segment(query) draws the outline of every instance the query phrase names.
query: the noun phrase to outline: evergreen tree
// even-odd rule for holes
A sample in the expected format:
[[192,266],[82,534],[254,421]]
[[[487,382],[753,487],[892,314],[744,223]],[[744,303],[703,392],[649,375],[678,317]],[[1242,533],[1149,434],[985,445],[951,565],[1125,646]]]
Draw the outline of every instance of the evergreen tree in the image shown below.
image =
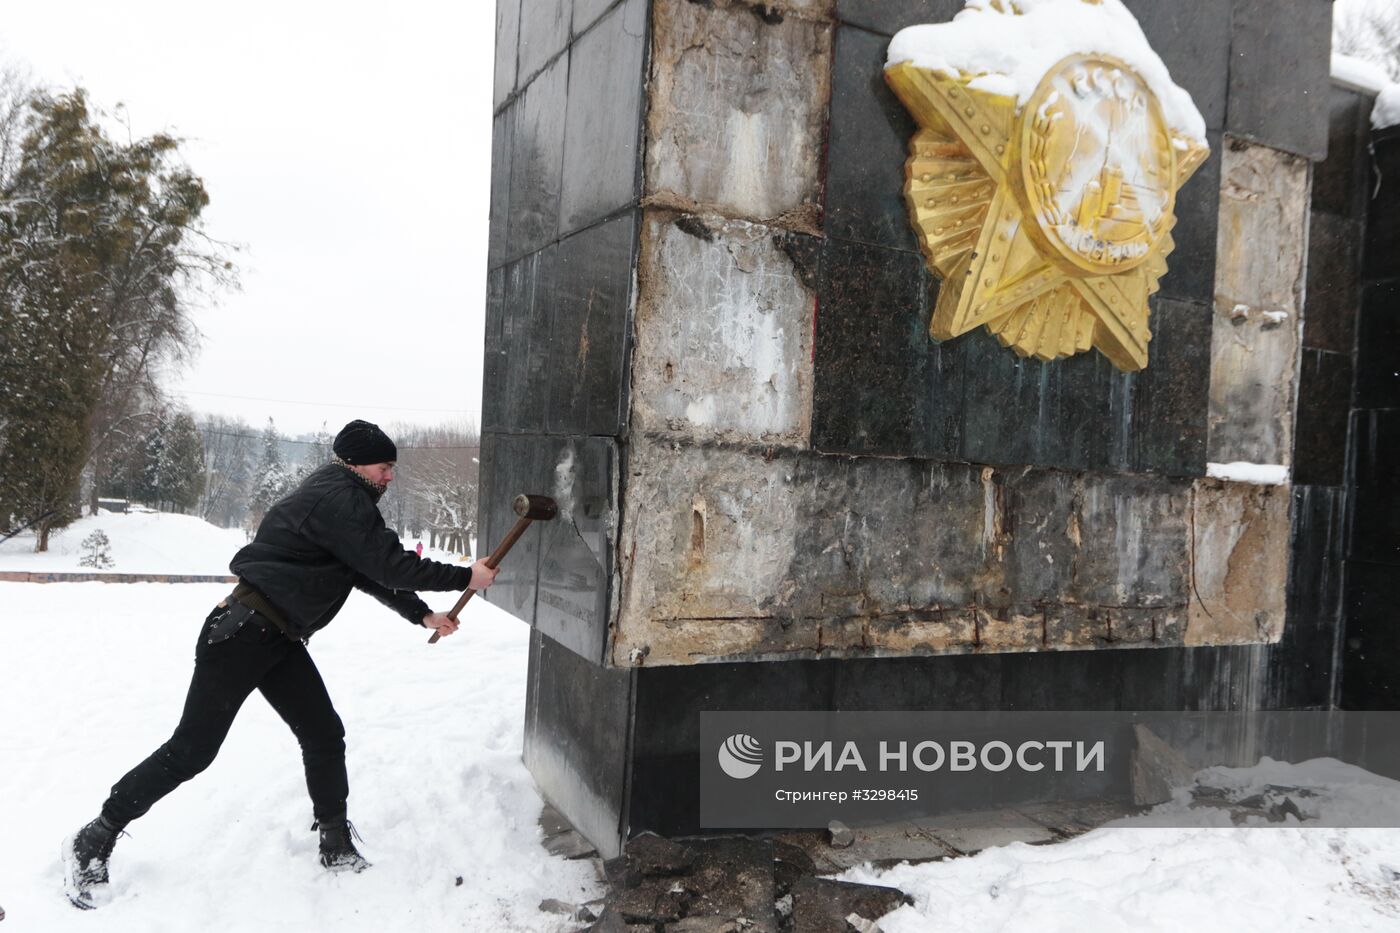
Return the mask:
[[[108,138],[89,109],[85,94],[79,90],[63,95],[32,94],[22,117],[12,124],[0,112],[0,176],[0,364],[0,525],[19,525],[45,514],[38,526],[38,550],[46,550],[49,532],[76,518],[80,479],[93,454],[139,411],[140,400],[159,395],[153,379],[159,363],[181,356],[195,339],[182,296],[192,287],[226,281],[232,267],[204,240],[199,220],[208,200],[200,179],[175,162],[179,141],[164,134],[120,144]],[[4,131],[11,124],[21,141],[16,151]]]
[[165,498],[162,486],[162,464],[165,454],[165,435],[167,427],[163,419],[157,421],[140,447],[139,460],[139,479],[135,488],[135,498],[153,508],[160,509]]
[[157,463],[159,501],[180,512],[187,511],[197,503],[203,491],[205,466],[202,441],[192,415],[180,411],[162,432],[162,446]]
[[332,453],[333,435],[327,430],[323,421],[321,429],[316,432],[304,435],[298,439],[306,444],[306,453],[301,459],[292,479],[292,486],[297,485],[319,467],[331,461]]
[[254,475],[252,487],[253,491],[249,505],[249,520],[252,527],[260,523],[268,508],[290,491],[292,483],[280,451],[281,440],[276,430],[273,419],[269,418],[262,434],[262,454]]

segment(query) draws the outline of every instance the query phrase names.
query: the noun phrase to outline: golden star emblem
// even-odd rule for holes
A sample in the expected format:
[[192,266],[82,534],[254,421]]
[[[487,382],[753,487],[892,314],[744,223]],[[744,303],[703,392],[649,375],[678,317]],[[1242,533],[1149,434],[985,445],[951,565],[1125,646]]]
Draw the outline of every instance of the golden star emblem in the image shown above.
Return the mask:
[[1121,370],[1136,371],[1148,364],[1149,301],[1168,265],[1176,192],[1210,153],[1206,145],[1171,130],[1149,85],[1126,63],[1098,54],[1070,56],[1053,66],[1019,112],[1015,98],[970,87],[977,77],[955,77],[905,62],[886,69],[886,79],[921,127],[911,140],[904,192],[914,228],[929,265],[943,281],[929,331],[935,339],[951,339],[983,324],[1017,354],[1051,360],[1096,348]]

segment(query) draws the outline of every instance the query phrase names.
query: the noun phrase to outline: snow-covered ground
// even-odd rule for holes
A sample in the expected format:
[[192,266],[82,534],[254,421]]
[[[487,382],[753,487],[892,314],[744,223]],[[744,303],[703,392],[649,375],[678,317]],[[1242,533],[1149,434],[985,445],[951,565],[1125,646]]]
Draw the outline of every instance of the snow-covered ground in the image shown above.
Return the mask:
[[227,574],[229,561],[235,551],[248,541],[243,530],[219,528],[195,516],[153,512],[113,513],[100,511],[51,534],[47,552],[35,553],[35,537],[32,531],[20,534],[0,545],[0,571],[95,572],[92,568],[79,566],[86,551],[81,544],[92,532],[101,530],[110,541],[107,551],[114,564],[106,572],[124,573]]
[[[113,860],[112,902],[93,914],[75,911],[62,896],[58,855],[61,838],[95,815],[112,782],[167,738],[179,715],[192,664],[194,639],[206,612],[229,588],[218,584],[0,583],[0,903],[7,915],[0,932],[101,930],[105,933],[295,930],[394,931],[545,931],[575,928],[535,909],[546,896],[580,903],[601,893],[589,864],[550,857],[540,845],[540,800],[521,761],[528,629],[481,599],[468,604],[461,631],[430,648],[425,633],[357,593],[331,627],[312,638],[311,648],[347,728],[350,810],[373,868],[362,875],[328,875],[320,868],[297,745],[288,730],[257,694],[249,698],[214,766],[161,802],[118,843]],[[433,606],[447,606],[449,594],[426,594]]]
[[[115,850],[111,902],[95,913],[76,912],[63,897],[58,853],[61,839],[95,814],[111,783],[165,739],[180,713],[200,622],[228,587],[218,584],[0,583],[0,904],[7,914],[0,931],[139,933],[288,930],[401,931],[564,931],[578,926],[536,910],[545,897],[580,903],[603,893],[589,864],[550,857],[540,845],[539,798],[521,761],[528,629],[481,599],[469,604],[460,633],[430,648],[423,633],[358,593],[310,646],[347,727],[352,815],[374,867],[363,875],[328,875],[319,867],[296,743],[259,696],[250,697],[215,764],[132,825]],[[898,886],[917,901],[880,921],[886,933],[922,931],[1157,931],[1400,930],[1400,830],[1145,828],[1105,828],[1053,846],[1010,845],[948,862],[849,871],[844,878]],[[137,522],[125,527],[132,553],[157,553],[147,572],[209,572],[183,559],[220,531],[152,515],[143,527],[159,541],[145,540]],[[1392,783],[1338,792],[1339,805],[1394,804],[1400,792]],[[1270,771],[1239,775],[1300,784],[1299,774]],[[1344,786],[1352,777],[1333,769],[1321,777]],[[430,605],[447,606],[449,594],[428,594]],[[7,548],[0,569],[17,569]]]
[[[195,516],[153,512],[112,513],[101,511],[96,515],[85,517],[51,535],[48,552],[36,553],[34,532],[22,533],[0,545],[0,571],[196,574],[227,574],[230,558],[249,538],[242,529],[222,529]],[[114,565],[101,572],[79,564],[86,551],[82,546],[83,539],[98,529],[104,532],[110,543],[107,551]],[[463,556],[428,547],[424,540],[424,556],[451,563]],[[406,547],[412,549],[419,540],[411,537],[403,539]]]
[[1192,931],[1196,933],[1248,933],[1268,931],[1400,931],[1400,832],[1393,830],[1104,828],[1060,844],[1045,846],[1015,844],[988,850],[973,857],[913,866],[903,864],[882,872],[860,867],[841,876],[845,880],[896,886],[916,900],[879,922],[885,933],[1013,931]]

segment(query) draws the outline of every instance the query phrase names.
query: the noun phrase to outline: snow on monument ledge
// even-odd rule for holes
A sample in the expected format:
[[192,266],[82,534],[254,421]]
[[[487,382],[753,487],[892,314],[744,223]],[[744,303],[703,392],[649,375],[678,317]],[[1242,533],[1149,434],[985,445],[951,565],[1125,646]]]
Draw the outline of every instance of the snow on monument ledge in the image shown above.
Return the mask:
[[1188,93],[1173,82],[1165,65],[1151,47],[1133,15],[1117,0],[970,0],[951,22],[908,27],[895,34],[888,48],[886,68],[908,60],[918,67],[957,75],[978,75],[968,86],[973,89],[1015,98],[1019,106],[1029,99],[1051,66],[1070,55],[1095,53],[1112,55],[1128,64],[1139,73],[1159,99],[1170,128],[1205,145],[1205,122]]

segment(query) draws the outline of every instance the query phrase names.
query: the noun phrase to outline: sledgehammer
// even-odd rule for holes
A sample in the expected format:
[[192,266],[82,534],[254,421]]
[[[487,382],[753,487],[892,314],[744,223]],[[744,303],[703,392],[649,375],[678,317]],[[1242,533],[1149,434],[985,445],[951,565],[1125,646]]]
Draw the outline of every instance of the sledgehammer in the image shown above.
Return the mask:
[[[552,498],[540,495],[520,494],[513,501],[513,510],[519,517],[515,525],[488,558],[484,561],[490,568],[495,569],[508,552],[524,533],[533,521],[548,521],[556,518],[558,511],[557,502]],[[469,588],[461,596],[448,614],[449,618],[456,622],[460,612],[477,591]],[[441,636],[435,631],[429,640],[430,644],[436,643]]]

